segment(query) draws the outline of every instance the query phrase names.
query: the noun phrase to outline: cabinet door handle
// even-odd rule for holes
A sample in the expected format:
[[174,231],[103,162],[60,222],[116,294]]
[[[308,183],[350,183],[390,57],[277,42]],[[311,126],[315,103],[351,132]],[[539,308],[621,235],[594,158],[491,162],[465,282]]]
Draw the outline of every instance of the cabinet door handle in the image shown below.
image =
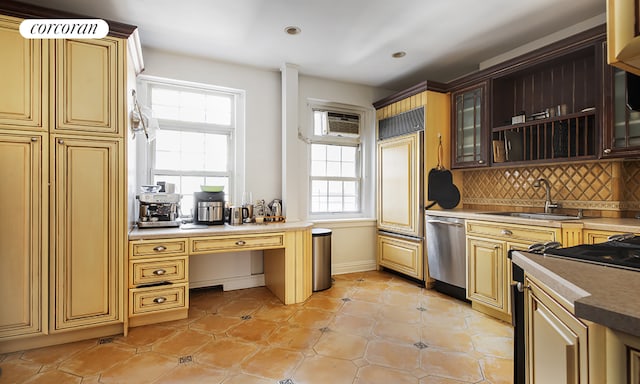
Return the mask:
[[158,247],[154,247],[153,250],[157,252],[162,252],[166,250],[167,248],[164,246],[156,246]]
[[60,144],[64,144],[64,140],[62,139],[58,139],[58,143]]
[[160,304],[164,303],[167,299],[164,297],[158,297],[153,300],[154,303]]
[[166,270],[162,269],[158,269],[154,271],[153,270],[153,274],[158,276],[162,276],[162,275],[166,274]]
[[518,292],[523,292],[526,290],[530,289],[530,287],[529,286],[524,284],[521,282],[517,282],[515,285],[516,288]]
[[512,231],[511,231],[507,229],[502,229],[501,232],[501,234],[507,236],[511,236],[513,234]]
[[603,153],[605,154],[609,154],[613,151],[609,148],[607,148],[603,150]]
[[37,142],[38,140],[38,138],[36,137],[31,137],[31,141],[33,142]]
[[239,246],[243,246],[246,245],[246,242],[242,240],[240,240],[235,243],[235,244]]
[[484,160],[480,160],[479,159],[478,164],[484,164]]

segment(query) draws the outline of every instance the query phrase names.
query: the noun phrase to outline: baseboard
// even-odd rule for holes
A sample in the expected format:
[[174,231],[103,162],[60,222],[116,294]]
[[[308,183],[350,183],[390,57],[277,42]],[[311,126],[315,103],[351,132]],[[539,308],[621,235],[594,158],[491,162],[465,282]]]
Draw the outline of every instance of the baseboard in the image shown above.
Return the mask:
[[332,271],[334,275],[368,271],[377,270],[377,266],[376,261],[372,260],[373,261],[363,261],[342,263],[333,265]]
[[265,281],[264,274],[257,274],[255,275],[245,276],[229,278],[215,279],[199,281],[192,281],[188,284],[190,289],[214,286],[223,286],[223,291],[251,288],[265,286]]

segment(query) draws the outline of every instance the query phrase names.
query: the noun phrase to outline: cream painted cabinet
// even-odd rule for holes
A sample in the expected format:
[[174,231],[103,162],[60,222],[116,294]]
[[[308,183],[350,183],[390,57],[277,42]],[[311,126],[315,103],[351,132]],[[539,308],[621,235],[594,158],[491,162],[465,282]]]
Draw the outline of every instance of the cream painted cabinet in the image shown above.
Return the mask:
[[607,384],[635,384],[640,383],[640,337],[633,336],[625,333],[606,329],[606,366]]
[[608,63],[627,71],[640,75],[640,2],[637,0],[607,0],[607,37]]
[[124,43],[121,39],[107,38],[97,40],[81,40],[63,39],[55,41],[55,78],[56,114],[54,130],[58,133],[62,132],[80,134],[121,136],[125,128],[120,117],[124,110],[119,106],[123,105],[124,96],[121,85],[124,80],[124,69],[125,57]]
[[5,218],[0,223],[0,304],[0,340],[18,336],[42,334],[47,332],[47,245],[47,211],[46,170],[43,166],[47,155],[48,144],[41,134],[18,133],[5,131],[0,133],[0,180],[4,180],[0,187],[0,210]]
[[421,155],[420,151],[422,135],[418,132],[381,141],[377,145],[378,216],[378,229],[422,238],[421,218],[423,214],[421,207],[422,197],[419,193],[421,188],[421,177],[420,173]]
[[607,231],[599,230],[587,229],[583,229],[583,237],[586,244],[595,244],[604,242],[608,241],[609,236],[621,234],[622,232]]
[[497,318],[507,321],[511,321],[511,293],[510,286],[512,282],[511,262],[508,258],[508,251],[514,249],[526,250],[531,244],[538,242],[558,241],[561,236],[561,228],[535,227],[513,224],[467,220],[466,224],[467,284],[467,298],[472,301],[473,308]]
[[378,234],[377,239],[377,250],[378,254],[377,257],[378,265],[384,267],[400,272],[414,278],[421,280],[424,278],[423,252],[422,243],[419,241],[414,241],[397,237]]
[[606,365],[610,352],[607,346],[608,331],[603,326],[579,318],[574,315],[574,306],[554,291],[529,275],[525,275],[525,356],[526,380],[527,384],[567,383],[582,384],[621,383],[606,378],[608,369]]
[[47,60],[48,50],[48,45],[46,41],[35,39],[26,39],[21,36],[18,29],[22,19],[0,15],[0,48],[2,52],[2,58],[0,62],[0,82],[1,86],[0,99],[0,128],[35,130],[47,131],[47,113],[42,110],[48,101],[48,87],[47,80],[48,64]]
[[122,142],[117,139],[107,140],[51,135],[51,174],[52,180],[51,201],[52,216],[51,223],[51,246],[52,292],[51,297],[53,329],[60,330],[123,321],[123,282],[124,237],[126,230],[123,225],[125,186],[124,182]]
[[507,311],[506,298],[506,293],[503,287],[505,279],[506,270],[505,265],[505,251],[504,242],[497,240],[468,237],[467,242],[468,262],[467,266],[468,270],[467,281],[467,298],[475,302],[479,302],[506,313]]
[[527,279],[525,284],[528,288],[525,292],[525,326],[526,330],[525,339],[527,383],[533,384],[540,383],[588,383],[587,326],[569,312],[558,303],[538,285]]

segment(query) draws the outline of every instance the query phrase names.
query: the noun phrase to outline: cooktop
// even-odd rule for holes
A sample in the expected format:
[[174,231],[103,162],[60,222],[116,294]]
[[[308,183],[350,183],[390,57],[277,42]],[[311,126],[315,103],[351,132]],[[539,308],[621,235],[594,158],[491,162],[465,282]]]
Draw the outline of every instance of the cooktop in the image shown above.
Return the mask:
[[545,249],[543,253],[545,256],[569,258],[599,264],[640,271],[640,236],[621,236],[617,238],[603,243],[590,245],[586,244],[563,248],[559,248]]

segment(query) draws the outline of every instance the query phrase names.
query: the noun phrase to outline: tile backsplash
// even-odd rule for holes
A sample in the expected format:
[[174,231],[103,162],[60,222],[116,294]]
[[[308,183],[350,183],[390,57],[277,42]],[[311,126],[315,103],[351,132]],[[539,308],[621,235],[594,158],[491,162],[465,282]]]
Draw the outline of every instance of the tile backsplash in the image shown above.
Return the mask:
[[538,211],[544,206],[545,196],[545,188],[532,186],[538,178],[546,178],[551,186],[551,199],[561,205],[560,212],[575,213],[577,209],[583,209],[586,215],[596,216],[617,217],[632,216],[640,210],[640,160],[626,161],[609,161],[600,161],[532,166],[510,167],[494,167],[486,169],[467,170],[463,171],[462,203],[465,208],[502,210],[513,209],[521,211]]

